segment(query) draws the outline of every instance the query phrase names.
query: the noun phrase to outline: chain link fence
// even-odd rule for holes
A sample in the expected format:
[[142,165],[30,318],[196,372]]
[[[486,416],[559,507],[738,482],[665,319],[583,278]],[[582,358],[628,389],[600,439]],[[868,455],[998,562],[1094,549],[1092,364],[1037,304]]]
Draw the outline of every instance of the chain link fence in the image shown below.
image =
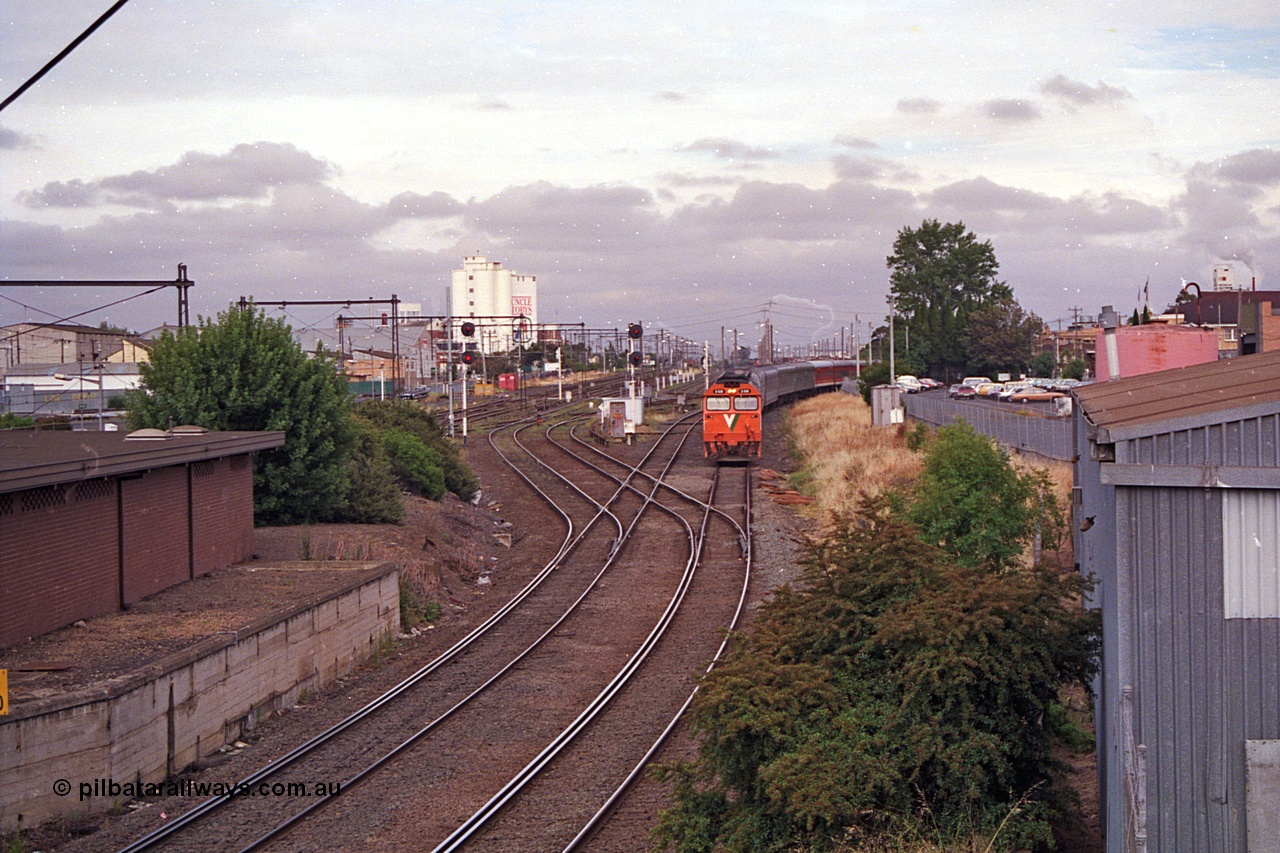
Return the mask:
[[1041,409],[1039,404],[1023,404],[1016,407],[977,401],[953,400],[938,392],[902,395],[907,416],[937,427],[962,419],[970,423],[976,431],[988,436],[1002,446],[1052,459],[1070,461],[1073,456],[1072,420],[1070,416],[1058,416],[1050,408]]

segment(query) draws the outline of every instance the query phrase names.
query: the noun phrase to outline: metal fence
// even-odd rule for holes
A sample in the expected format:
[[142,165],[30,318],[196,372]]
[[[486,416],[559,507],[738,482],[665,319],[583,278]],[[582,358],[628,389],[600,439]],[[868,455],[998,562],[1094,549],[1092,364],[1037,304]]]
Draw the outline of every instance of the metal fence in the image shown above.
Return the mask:
[[1073,453],[1072,418],[1055,416],[1050,411],[1021,407],[1015,408],[975,401],[953,400],[936,391],[932,393],[903,395],[903,403],[909,417],[937,426],[945,425],[962,419],[970,423],[976,431],[989,436],[1000,445],[1052,459],[1071,461]]

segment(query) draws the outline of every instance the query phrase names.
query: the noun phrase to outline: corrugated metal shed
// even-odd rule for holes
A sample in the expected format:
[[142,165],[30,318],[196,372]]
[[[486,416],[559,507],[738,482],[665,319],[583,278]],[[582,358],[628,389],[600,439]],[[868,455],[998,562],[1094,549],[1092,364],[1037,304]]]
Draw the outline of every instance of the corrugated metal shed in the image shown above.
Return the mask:
[[1104,640],[1097,709],[1102,807],[1108,852],[1135,850],[1145,835],[1146,850],[1243,853],[1278,848],[1279,840],[1251,837],[1249,827],[1270,826],[1259,808],[1280,809],[1280,803],[1248,806],[1248,792],[1268,770],[1250,765],[1247,755],[1264,752],[1250,746],[1280,740],[1280,602],[1275,584],[1277,541],[1274,523],[1280,510],[1280,353],[1267,353],[1103,383],[1076,390],[1076,552],[1081,571],[1098,579],[1093,604],[1103,610]]
[[1280,350],[1261,354],[1201,364],[1079,387],[1075,391],[1076,399],[1088,412],[1088,420],[1102,432],[1104,442],[1138,434],[1155,422],[1166,431],[1172,423],[1213,422],[1221,412],[1258,407],[1263,411],[1273,411],[1280,400]]

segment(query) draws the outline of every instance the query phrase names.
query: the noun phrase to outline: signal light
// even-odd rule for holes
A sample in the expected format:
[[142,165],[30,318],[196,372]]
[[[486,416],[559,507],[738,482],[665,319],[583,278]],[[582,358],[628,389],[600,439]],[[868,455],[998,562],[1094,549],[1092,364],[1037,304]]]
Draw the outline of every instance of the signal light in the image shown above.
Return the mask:
[[642,354],[638,351],[634,351],[630,353],[628,358],[631,365],[637,367],[641,365],[642,361]]
[[628,337],[633,340],[640,339],[643,335],[643,327],[638,323],[633,323],[628,326]]
[[461,334],[466,337],[472,337],[476,330],[475,323],[468,321],[461,323]]
[[467,351],[461,354],[461,359],[464,365],[473,365],[476,360],[476,354],[472,351]]

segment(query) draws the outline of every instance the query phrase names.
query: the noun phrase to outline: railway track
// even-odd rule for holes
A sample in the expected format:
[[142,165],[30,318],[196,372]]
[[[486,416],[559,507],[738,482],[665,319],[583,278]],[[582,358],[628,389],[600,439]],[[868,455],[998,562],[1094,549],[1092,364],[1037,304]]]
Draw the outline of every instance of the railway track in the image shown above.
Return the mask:
[[[567,785],[549,781],[576,762],[595,783],[574,782],[567,786],[581,793],[575,830],[602,823],[589,804],[602,804],[635,764],[678,711],[741,603],[712,615],[713,591],[731,573],[742,586],[742,560],[725,552],[725,542],[743,543],[749,509],[729,532],[726,512],[710,513],[696,526],[687,519],[692,507],[711,504],[663,484],[681,450],[676,426],[633,467],[573,438],[572,419],[545,428],[526,422],[495,430],[489,440],[523,479],[557,508],[564,526],[563,544],[545,568],[500,611],[440,657],[355,714],[239,782],[242,788],[342,778],[341,796],[300,801],[289,797],[215,797],[123,849],[315,849],[319,846],[377,846],[380,828],[412,819],[423,840],[442,839],[438,849],[514,849],[502,834],[531,820],[519,817],[493,822],[499,814],[537,813],[548,794]],[[686,642],[661,641],[656,624],[671,632],[699,630],[706,636]],[[673,542],[683,542],[684,564],[674,566],[669,558]],[[605,724],[630,704],[633,722]],[[618,754],[592,771],[605,745]],[[617,733],[631,729],[645,732],[638,740]],[[410,804],[433,803],[426,816]],[[531,849],[548,849],[530,837]],[[488,803],[490,816],[475,818]],[[507,784],[494,784],[513,769]]]

